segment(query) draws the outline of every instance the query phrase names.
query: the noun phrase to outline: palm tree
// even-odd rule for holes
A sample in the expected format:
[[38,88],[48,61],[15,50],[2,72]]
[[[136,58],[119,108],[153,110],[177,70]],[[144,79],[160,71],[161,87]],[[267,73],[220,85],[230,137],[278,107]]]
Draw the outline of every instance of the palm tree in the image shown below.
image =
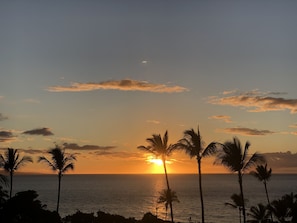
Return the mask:
[[[243,150],[241,144],[237,137],[233,137],[233,141],[229,141],[225,142],[222,146],[222,150],[218,154],[217,159],[214,163],[219,163],[224,166],[228,168],[230,171],[235,172],[237,173],[240,190],[241,199],[244,201],[243,187],[242,178],[245,171],[246,171],[253,166],[260,162],[264,162],[265,160],[263,156],[257,153],[254,153],[248,160],[248,152],[250,145],[249,141],[248,143],[247,141]],[[246,223],[246,218],[245,205],[243,201],[243,210],[242,208],[243,216],[243,222]]]
[[178,198],[175,191],[170,190],[172,189],[167,190],[169,189],[163,189],[160,193],[160,195],[158,199],[157,203],[163,203],[165,204],[166,214],[165,220],[167,219],[167,215],[168,205],[173,202],[181,202],[178,199]]
[[[166,182],[167,186],[167,190],[170,191],[170,187],[167,173],[166,164],[166,160],[168,156],[170,156],[175,148],[171,145],[172,144],[168,145],[168,132],[166,131],[163,137],[163,139],[160,134],[154,134],[153,133],[152,138],[147,138],[146,140],[149,144],[149,146],[138,146],[138,149],[140,149],[153,154],[154,155],[158,157],[161,157],[163,164]],[[169,202],[170,209],[171,213],[171,220],[173,223],[173,213],[172,202]]]
[[0,163],[2,164],[5,171],[9,172],[10,178],[10,189],[9,198],[13,197],[12,196],[13,180],[14,172],[18,170],[19,168],[29,162],[33,162],[32,158],[28,156],[26,156],[22,157],[21,159],[17,149],[9,148],[8,148],[4,155],[0,155]]
[[[236,194],[232,194],[231,197],[231,201],[232,199],[233,203],[226,202],[225,205],[230,206],[237,209],[238,207],[239,215],[239,222],[241,223],[241,213],[244,205],[242,199],[242,197],[240,195]],[[247,201],[248,200],[245,200],[245,204]]]
[[74,162],[72,162],[76,160],[76,158],[73,154],[67,155],[65,154],[65,150],[63,150],[59,147],[56,144],[56,147],[52,149],[51,148],[48,152],[51,156],[51,161],[45,157],[43,156],[39,157],[38,163],[39,162],[44,162],[48,164],[49,166],[54,171],[58,171],[58,194],[57,207],[56,211],[58,212],[59,210],[60,194],[61,184],[61,180],[63,173],[67,172],[69,169],[73,170],[74,168]]
[[[268,180],[269,182],[271,175],[272,171],[271,167],[268,171],[267,166],[267,165],[266,163],[264,167],[264,165],[259,165],[256,167],[256,171],[252,171],[251,174],[260,181],[263,182],[265,190],[267,201],[269,206],[270,206],[270,202],[268,194],[267,185]],[[271,219],[273,222],[273,218],[271,213]]]
[[269,222],[269,216],[270,214],[267,208],[267,207],[260,203],[256,206],[252,206],[250,209],[250,213],[248,214],[254,219],[250,222],[255,223],[265,223]]
[[184,131],[184,138],[180,140],[179,141],[175,146],[179,149],[181,149],[192,158],[195,157],[197,160],[198,167],[199,185],[200,197],[202,217],[202,223],[204,223],[204,205],[203,198],[202,185],[201,162],[202,158],[207,157],[214,154],[216,151],[216,143],[214,142],[210,143],[207,147],[203,148],[203,142],[200,134],[199,127],[197,133],[192,129]]

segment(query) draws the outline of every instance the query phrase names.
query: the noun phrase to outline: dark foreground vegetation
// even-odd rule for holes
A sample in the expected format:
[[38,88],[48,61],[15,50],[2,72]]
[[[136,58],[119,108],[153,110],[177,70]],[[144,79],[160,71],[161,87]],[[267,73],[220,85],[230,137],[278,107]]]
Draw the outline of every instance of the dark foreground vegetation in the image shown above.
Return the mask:
[[38,195],[35,191],[31,190],[19,192],[14,196],[12,198],[8,198],[7,192],[0,187],[0,222],[3,223],[164,223],[168,222],[160,219],[150,213],[146,213],[141,220],[137,220],[134,218],[126,218],[122,216],[113,214],[105,213],[99,210],[96,214],[92,213],[85,213],[78,211],[75,213],[62,218],[60,216],[56,211],[51,211],[46,209],[46,205],[42,204],[40,200],[37,199]]
[[[84,213],[79,210],[75,213],[62,218],[56,211],[47,210],[46,205],[42,204],[40,200],[38,200],[38,195],[36,191],[31,190],[19,192],[11,198],[9,198],[8,192],[0,186],[0,222],[3,223],[167,223],[170,221],[165,221],[156,217],[156,216],[150,213],[144,214],[143,218],[139,220],[131,217],[127,218],[119,215],[106,213],[101,211],[94,213]],[[249,220],[246,222],[258,222],[267,223],[272,222],[270,219],[270,214],[273,214],[275,223],[278,222],[283,223],[288,222],[297,223],[297,196],[292,194],[285,195],[278,200],[272,201],[271,207],[265,207],[260,205],[257,207],[252,207],[249,214],[252,218],[258,220]]]

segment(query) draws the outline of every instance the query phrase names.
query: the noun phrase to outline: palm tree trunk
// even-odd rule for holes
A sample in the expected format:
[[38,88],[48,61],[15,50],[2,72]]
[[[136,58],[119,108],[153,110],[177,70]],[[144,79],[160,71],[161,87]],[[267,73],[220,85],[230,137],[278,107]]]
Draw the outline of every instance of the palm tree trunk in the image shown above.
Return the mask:
[[199,183],[200,197],[201,205],[202,219],[202,223],[204,223],[204,205],[203,198],[202,185],[202,181],[201,177],[202,179],[201,172],[201,159],[197,158],[198,164],[199,181]]
[[58,195],[57,206],[57,210],[56,208],[57,214],[59,212],[59,208],[60,196],[61,183],[61,179],[62,175],[59,171],[58,178]]
[[[167,186],[167,190],[170,191],[169,181],[168,179],[167,170],[165,162],[165,159],[162,159],[163,163],[163,164],[165,175]],[[173,216],[173,212],[172,201],[170,201],[169,204],[170,206],[171,220],[172,223],[174,222]]]
[[10,171],[10,199],[12,197],[12,193],[13,183],[13,171],[14,170]]
[[[270,206],[270,202],[268,194],[267,186],[266,181],[263,182],[264,184],[266,195],[267,201],[269,206]],[[273,223],[273,216],[271,212],[270,216],[271,214],[271,220]]]
[[242,179],[242,175],[240,171],[238,171],[238,176],[239,180],[238,178],[239,181],[240,191],[242,203],[242,209],[243,219],[243,223],[246,223],[246,218],[245,205],[243,191]]

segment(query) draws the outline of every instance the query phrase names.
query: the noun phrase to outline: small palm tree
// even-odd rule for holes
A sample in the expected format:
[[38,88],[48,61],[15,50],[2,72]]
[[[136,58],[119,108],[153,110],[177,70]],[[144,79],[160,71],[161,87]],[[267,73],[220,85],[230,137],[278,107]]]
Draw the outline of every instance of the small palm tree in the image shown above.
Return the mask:
[[270,210],[274,215],[277,218],[278,222],[283,223],[288,222],[287,220],[290,216],[290,208],[288,204],[288,202],[283,196],[282,199],[272,201],[270,206],[269,207]]
[[[235,208],[237,209],[238,207],[239,215],[239,222],[241,223],[242,210],[244,205],[242,199],[242,197],[240,195],[236,194],[232,194],[231,199],[233,202],[234,203],[226,202],[225,205],[228,206],[232,206],[230,207]],[[247,201],[248,200],[245,200],[245,204]]]
[[[263,156],[257,153],[254,153],[249,159],[248,156],[248,152],[250,145],[249,141],[248,143],[247,141],[243,150],[240,142],[238,138],[234,137],[233,141],[229,141],[225,142],[222,146],[222,150],[218,154],[217,159],[214,163],[220,164],[228,168],[231,172],[236,172],[238,176],[238,180],[240,189],[240,193],[242,201],[245,201],[244,200],[243,187],[242,179],[244,172],[251,168],[253,166],[261,162],[265,162],[265,160]],[[243,203],[243,209],[242,207],[243,215],[243,222],[246,223],[246,217],[245,206],[244,202]]]
[[260,203],[256,206],[252,206],[250,209],[249,217],[250,216],[254,219],[250,222],[255,223],[265,223],[269,222],[269,216],[270,214],[267,208],[267,207]]
[[[263,182],[265,190],[267,201],[269,206],[270,206],[270,202],[267,187],[267,183],[270,179],[272,171],[271,167],[268,171],[267,166],[267,164],[266,163],[264,167],[264,165],[259,165],[256,167],[256,171],[252,171],[251,174],[260,181]],[[271,213],[271,219],[273,222],[273,218]]]
[[0,162],[3,167],[5,171],[9,172],[10,178],[10,191],[9,195],[10,199],[12,196],[13,180],[14,172],[16,171],[22,166],[29,162],[33,162],[32,158],[28,156],[26,156],[22,157],[21,159],[17,149],[9,148],[8,148],[4,155],[0,155]]
[[160,195],[158,199],[157,203],[164,203],[165,205],[166,214],[165,216],[165,220],[167,219],[167,215],[168,205],[173,202],[181,202],[178,199],[178,198],[175,191],[170,190],[172,189],[167,190],[169,189],[163,189],[160,193]]
[[216,145],[218,144],[213,142],[208,145],[208,146],[204,147],[203,144],[204,144],[201,137],[199,127],[196,133],[194,129],[192,129],[184,131],[184,138],[182,139],[175,145],[177,148],[182,150],[192,158],[195,157],[197,160],[198,167],[199,185],[200,198],[202,217],[202,223],[204,223],[204,205],[203,198],[202,185],[201,162],[202,158],[215,154],[216,150]]
[[51,161],[45,157],[43,156],[39,157],[38,163],[39,162],[44,162],[50,166],[53,171],[58,172],[58,193],[57,208],[56,210],[58,213],[59,209],[60,196],[61,184],[61,180],[63,173],[67,172],[69,169],[73,170],[74,168],[74,162],[72,162],[76,160],[76,157],[73,155],[72,154],[68,155],[65,154],[65,150],[63,150],[59,147],[56,144],[56,147],[48,151],[48,152],[51,156]]
[[[163,164],[166,182],[167,186],[167,190],[170,191],[170,187],[167,173],[166,162],[167,157],[171,155],[175,148],[170,143],[168,146],[168,132],[166,131],[163,137],[163,139],[160,134],[153,134],[152,138],[147,138],[146,140],[149,144],[149,146],[138,146],[138,149],[144,150],[145,151],[151,153],[157,157],[161,157]],[[171,214],[171,220],[173,223],[173,213],[172,202],[169,203]]]

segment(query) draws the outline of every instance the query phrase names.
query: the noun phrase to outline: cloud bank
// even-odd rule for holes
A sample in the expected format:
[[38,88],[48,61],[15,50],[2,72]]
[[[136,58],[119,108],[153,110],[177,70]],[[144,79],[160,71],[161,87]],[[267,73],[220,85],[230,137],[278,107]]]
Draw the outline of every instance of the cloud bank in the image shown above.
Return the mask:
[[110,90],[131,91],[142,91],[158,93],[177,93],[187,91],[187,89],[183,87],[179,86],[170,86],[162,84],[158,84],[150,83],[146,81],[140,81],[128,79],[123,79],[125,80],[115,80],[99,82],[80,83],[76,82],[70,84],[72,85],[68,86],[52,86],[47,89],[48,91],[53,92],[79,92],[83,91],[106,90]]
[[268,164],[268,167],[271,167],[273,173],[297,173],[297,153],[294,154],[288,151],[289,152],[281,152],[269,153],[265,153],[263,154],[265,157]]
[[223,132],[228,133],[243,135],[254,136],[262,136],[271,134],[275,133],[275,132],[268,130],[261,130],[248,128],[240,127],[235,127],[233,128],[226,128],[222,130]]
[[22,134],[34,135],[38,135],[47,136],[53,135],[53,134],[50,130],[49,128],[36,128],[38,129],[34,129],[23,132]]
[[[281,97],[274,97],[275,95],[279,95],[286,94],[283,92],[262,92],[255,90],[256,91],[244,92],[232,91],[223,93],[224,97],[213,96],[209,98],[208,102],[212,104],[224,105],[228,105],[236,107],[241,107],[246,109],[250,112],[257,112],[274,111],[289,110],[291,114],[297,113],[297,99],[288,99]],[[224,96],[229,95],[231,96]]]
[[0,131],[0,142],[6,142],[11,141],[15,138],[13,134],[9,131]]

